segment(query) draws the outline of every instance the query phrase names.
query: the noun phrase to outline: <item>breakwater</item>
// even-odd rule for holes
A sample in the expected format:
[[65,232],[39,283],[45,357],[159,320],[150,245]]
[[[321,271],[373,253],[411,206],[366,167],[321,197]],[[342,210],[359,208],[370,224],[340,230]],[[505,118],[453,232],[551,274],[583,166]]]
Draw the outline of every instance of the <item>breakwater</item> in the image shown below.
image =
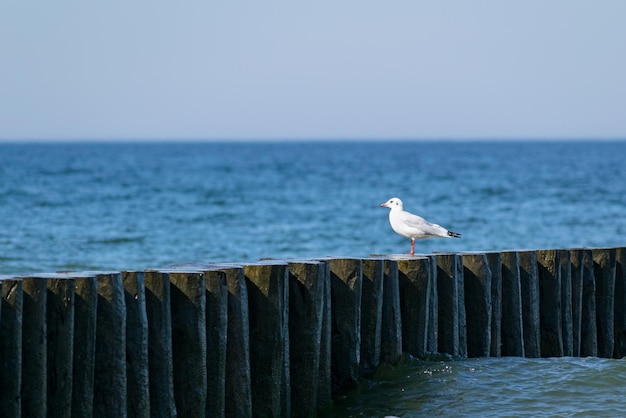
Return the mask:
[[18,277],[1,277],[2,301],[0,305],[0,416],[16,416],[311,416],[332,401],[333,396],[354,387],[383,363],[395,363],[406,353],[423,359],[436,352],[453,357],[519,356],[524,357],[574,356],[623,357],[626,353],[626,249],[605,248],[421,255],[416,257],[385,255],[362,258],[327,258],[312,260],[268,260],[247,264],[188,264],[156,270],[112,272],[69,272]]

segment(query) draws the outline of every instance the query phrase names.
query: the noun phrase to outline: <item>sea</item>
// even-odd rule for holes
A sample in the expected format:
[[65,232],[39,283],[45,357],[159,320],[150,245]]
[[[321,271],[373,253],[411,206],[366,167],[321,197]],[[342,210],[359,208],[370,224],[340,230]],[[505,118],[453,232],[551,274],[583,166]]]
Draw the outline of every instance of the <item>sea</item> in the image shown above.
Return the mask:
[[[392,232],[388,220],[388,209],[379,206],[393,196],[403,200],[405,209],[463,235],[461,239],[431,239],[416,242],[418,253],[626,246],[626,141],[385,141],[85,142],[0,142],[0,275],[18,275],[65,270],[142,270],[183,263],[249,262],[264,258],[367,257],[372,254],[408,253],[411,241]],[[501,358],[438,362],[409,360],[366,381],[356,394],[345,395],[328,414],[336,416],[617,416],[626,409],[626,365],[623,360],[585,358],[531,359]]]

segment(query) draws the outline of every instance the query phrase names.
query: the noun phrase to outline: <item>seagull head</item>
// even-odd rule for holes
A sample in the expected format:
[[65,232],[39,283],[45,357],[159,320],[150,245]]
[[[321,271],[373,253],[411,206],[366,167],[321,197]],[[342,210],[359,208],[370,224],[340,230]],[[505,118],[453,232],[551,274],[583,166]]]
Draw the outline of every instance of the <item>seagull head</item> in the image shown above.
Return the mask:
[[403,205],[402,201],[399,198],[395,197],[390,199],[386,202],[380,205],[382,207],[388,207],[392,209],[397,209],[401,210],[403,209]]

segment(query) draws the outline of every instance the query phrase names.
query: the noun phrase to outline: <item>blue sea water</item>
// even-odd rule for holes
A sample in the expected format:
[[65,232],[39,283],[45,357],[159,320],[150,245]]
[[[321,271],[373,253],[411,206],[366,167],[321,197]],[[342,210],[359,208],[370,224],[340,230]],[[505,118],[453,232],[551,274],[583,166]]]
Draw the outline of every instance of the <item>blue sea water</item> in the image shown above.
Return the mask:
[[620,246],[626,244],[626,142],[588,142],[382,142],[116,143],[0,144],[0,275],[71,269],[144,269],[185,262],[249,261],[264,257],[369,256],[373,253],[408,253],[410,241],[395,234],[388,225],[388,210],[378,206],[394,195],[403,199],[406,209],[464,235],[462,239],[431,239],[417,242],[417,252]]
[[[406,209],[464,235],[462,239],[432,239],[416,243],[417,252],[626,246],[626,142],[569,141],[443,142],[324,142],[18,143],[0,143],[0,274],[14,275],[62,270],[140,270],[187,262],[243,262],[266,258],[299,258],[333,256],[365,257],[374,254],[409,252],[410,241],[393,233],[388,223],[388,209],[378,206],[393,196],[402,198]],[[590,416],[614,416],[626,407],[623,360],[562,358],[546,360],[514,359],[477,359],[446,363],[410,363],[369,381],[359,396],[347,396],[331,414],[335,416]]]

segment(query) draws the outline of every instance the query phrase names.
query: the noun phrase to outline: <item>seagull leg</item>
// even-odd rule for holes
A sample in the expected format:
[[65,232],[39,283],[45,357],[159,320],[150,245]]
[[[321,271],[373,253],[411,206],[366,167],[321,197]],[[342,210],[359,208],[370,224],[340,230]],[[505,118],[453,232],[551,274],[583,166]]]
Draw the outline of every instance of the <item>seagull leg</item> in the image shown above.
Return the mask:
[[411,248],[410,255],[414,255],[414,249],[415,241],[416,240],[412,239],[411,244]]

